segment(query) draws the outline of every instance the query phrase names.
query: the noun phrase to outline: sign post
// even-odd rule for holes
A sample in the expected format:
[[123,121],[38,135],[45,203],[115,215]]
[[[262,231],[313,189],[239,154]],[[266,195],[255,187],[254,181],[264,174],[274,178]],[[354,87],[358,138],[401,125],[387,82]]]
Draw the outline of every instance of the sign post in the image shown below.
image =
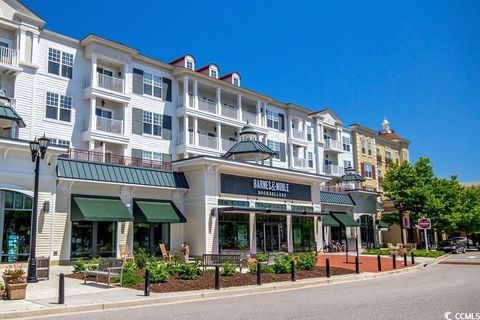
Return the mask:
[[428,252],[429,251],[428,246],[428,239],[427,230],[431,229],[431,220],[428,218],[423,218],[418,220],[418,227],[424,231],[424,237],[426,252]]

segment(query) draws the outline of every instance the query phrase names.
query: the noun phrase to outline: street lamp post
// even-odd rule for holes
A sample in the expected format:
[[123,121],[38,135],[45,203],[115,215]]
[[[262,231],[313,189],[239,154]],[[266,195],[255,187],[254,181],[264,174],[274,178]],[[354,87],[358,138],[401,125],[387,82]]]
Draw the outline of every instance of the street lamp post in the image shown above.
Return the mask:
[[30,248],[30,251],[28,267],[27,282],[30,283],[38,282],[36,275],[36,250],[37,220],[38,200],[39,178],[39,172],[40,162],[44,157],[48,147],[49,139],[44,136],[40,138],[30,142],[30,148],[31,152],[32,160],[35,164],[34,196],[33,203],[33,208],[31,218]]

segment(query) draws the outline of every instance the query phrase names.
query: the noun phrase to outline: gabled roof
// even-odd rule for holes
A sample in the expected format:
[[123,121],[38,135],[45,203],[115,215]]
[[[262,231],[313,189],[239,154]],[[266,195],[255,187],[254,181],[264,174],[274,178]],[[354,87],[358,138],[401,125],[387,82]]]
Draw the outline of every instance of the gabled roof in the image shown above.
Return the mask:
[[28,18],[38,23],[38,25],[41,29],[45,24],[45,21],[37,14],[26,6],[20,1],[16,0],[4,0],[4,2],[11,6],[13,9],[17,11],[17,13],[15,13],[21,17],[23,17]]
[[236,74],[241,80],[241,76],[239,72],[234,71],[229,73],[225,75],[224,75],[218,79],[221,79],[222,80],[227,78],[231,76],[233,76],[233,74]]
[[335,120],[336,121],[342,125],[343,125],[343,122],[337,114],[331,109],[327,108],[328,109],[324,109],[317,111],[309,113],[308,116],[321,116],[327,114],[327,113],[331,115]]
[[214,66],[218,69],[216,70],[220,70],[218,66],[219,65],[217,65],[214,63],[210,63],[196,70],[198,72],[200,72],[209,68],[213,65]]
[[173,64],[172,65],[179,61],[180,61],[186,58],[187,57],[191,57],[194,61],[195,63],[195,59],[193,55],[191,54],[186,54],[170,62],[169,64]]

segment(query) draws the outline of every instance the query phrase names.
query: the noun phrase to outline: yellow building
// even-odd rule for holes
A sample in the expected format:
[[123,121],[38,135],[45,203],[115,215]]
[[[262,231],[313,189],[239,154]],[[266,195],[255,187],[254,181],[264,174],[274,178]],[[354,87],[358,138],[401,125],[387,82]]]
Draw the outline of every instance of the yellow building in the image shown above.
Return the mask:
[[[404,161],[409,161],[409,141],[397,135],[394,131],[390,129],[390,124],[386,118],[382,123],[382,129],[378,131],[356,124],[350,125],[353,150],[354,168],[365,180],[364,185],[368,190],[383,191],[382,184],[382,179],[391,164],[394,163],[398,164]],[[388,231],[382,232],[382,239],[384,244],[400,242],[400,234],[399,225],[391,225]],[[379,210],[386,214],[395,211],[393,203],[385,198],[380,199]]]

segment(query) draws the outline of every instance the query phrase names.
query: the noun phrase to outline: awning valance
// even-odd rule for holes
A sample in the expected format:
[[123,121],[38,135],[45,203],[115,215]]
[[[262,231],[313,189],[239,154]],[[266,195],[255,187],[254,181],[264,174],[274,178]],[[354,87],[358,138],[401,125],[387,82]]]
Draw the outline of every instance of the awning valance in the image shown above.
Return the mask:
[[389,225],[381,220],[378,220],[378,227],[381,228],[389,228]]
[[147,222],[158,223],[162,222],[169,223],[182,223],[186,222],[186,218],[184,216],[171,200],[156,200],[138,199],[134,199],[134,210],[133,208],[134,220],[136,222]]
[[331,213],[334,218],[344,226],[347,227],[358,227],[359,225],[351,216],[346,213]]
[[305,211],[283,210],[278,209],[260,208],[241,207],[235,206],[230,206],[228,207],[220,207],[217,209],[219,213],[250,213],[280,215],[288,215],[286,214],[305,216],[323,216],[323,214],[319,212],[309,211]]
[[333,227],[337,227],[341,225],[330,215],[322,215],[322,226]]
[[103,197],[85,196],[73,195],[71,203],[71,221],[108,221],[117,222],[132,221],[133,217],[126,206],[123,203],[119,197]]

